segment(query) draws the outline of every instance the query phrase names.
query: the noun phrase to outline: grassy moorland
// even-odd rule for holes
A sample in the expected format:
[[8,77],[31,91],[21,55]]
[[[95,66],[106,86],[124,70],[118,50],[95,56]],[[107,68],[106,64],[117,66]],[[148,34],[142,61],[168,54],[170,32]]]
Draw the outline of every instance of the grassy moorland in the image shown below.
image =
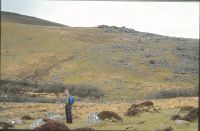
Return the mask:
[[[159,113],[151,113],[149,112],[143,113],[138,116],[132,117],[124,116],[125,111],[131,106],[132,102],[112,102],[102,103],[80,102],[76,102],[74,106],[72,111],[74,119],[73,124],[66,124],[71,129],[88,126],[89,127],[94,129],[107,130],[133,130],[133,129],[149,131],[151,130],[154,131],[158,128],[165,126],[163,125],[171,126],[174,131],[197,131],[198,121],[196,120],[192,122],[188,122],[182,125],[176,125],[174,121],[169,118],[175,114],[179,111],[181,107],[188,106],[198,107],[198,98],[194,97],[187,98],[181,97],[183,98],[161,99],[152,101],[157,109],[159,109]],[[2,120],[6,121],[15,118],[20,118],[25,115],[32,116],[33,120],[23,120],[23,124],[17,125],[13,128],[18,129],[24,129],[29,127],[33,121],[40,118],[45,118],[45,112],[55,112],[61,115],[63,117],[59,121],[65,124],[65,119],[64,104],[46,103],[0,103],[1,111],[0,115]],[[87,117],[91,112],[100,112],[102,111],[112,111],[117,113],[123,120],[123,122],[117,123],[105,121],[100,124],[87,126]],[[180,112],[179,114],[183,115],[188,112]]]
[[[59,122],[65,122],[64,115],[64,106],[62,103],[65,97],[63,93],[64,89],[69,89],[76,101],[73,109],[74,119],[74,123],[66,126],[72,129],[79,127],[84,127],[87,117],[91,112],[112,111],[116,112],[124,120],[122,123],[104,122],[98,125],[89,126],[95,129],[148,130],[154,130],[165,125],[171,126],[174,130],[181,131],[197,131],[198,120],[180,125],[176,125],[174,121],[169,118],[182,108],[180,107],[189,106],[198,107],[198,79],[199,39],[193,39],[171,37],[137,31],[124,27],[109,26],[103,25],[96,27],[71,27],[31,17],[10,13],[1,12],[2,16],[1,27],[1,86],[0,95],[1,101],[9,99],[15,102],[0,102],[0,113],[1,121],[7,121],[14,118],[20,118],[24,115],[32,116],[33,120],[23,121],[23,124],[15,125],[14,129],[21,129],[28,128],[35,119],[43,118],[45,112],[55,112],[64,117]],[[139,116],[133,117],[124,116],[125,111],[130,107],[134,100],[151,99],[155,107],[159,109],[159,113],[153,113],[147,112],[143,113]],[[187,112],[181,112],[182,116]],[[14,103],[17,101],[21,101],[21,103]]]
[[[49,24],[48,26],[44,26],[41,21],[37,24],[33,25],[34,21],[38,22],[37,18],[30,18],[26,16],[10,15],[3,12],[1,26],[1,80],[16,80],[42,84],[57,83],[77,85],[89,85],[101,89],[105,95],[104,97],[109,100],[120,100],[124,99],[128,100],[145,98],[153,92],[159,92],[160,90],[191,89],[198,85],[198,60],[199,56],[198,51],[198,39],[191,39],[170,37],[147,33],[137,31],[123,27],[108,26],[90,27],[86,28],[78,27],[71,27],[60,25]],[[32,20],[30,22],[25,21],[26,17]]]

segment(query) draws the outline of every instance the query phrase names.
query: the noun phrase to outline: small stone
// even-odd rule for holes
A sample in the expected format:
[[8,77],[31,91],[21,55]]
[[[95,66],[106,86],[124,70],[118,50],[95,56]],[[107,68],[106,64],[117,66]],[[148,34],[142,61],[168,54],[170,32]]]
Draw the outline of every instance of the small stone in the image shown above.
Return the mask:
[[12,124],[20,124],[18,125],[23,124],[23,122],[20,118],[16,118],[14,119],[13,119],[9,122]]
[[98,113],[96,112],[92,112],[94,113],[91,113],[88,115],[87,124],[96,124],[101,122],[100,118],[98,117]]
[[176,119],[175,121],[176,125],[181,125],[187,123],[185,122],[187,121],[183,120]]
[[33,129],[37,127],[39,127],[45,123],[43,120],[43,119],[40,118],[40,119],[35,120],[31,125],[29,128],[29,129]]

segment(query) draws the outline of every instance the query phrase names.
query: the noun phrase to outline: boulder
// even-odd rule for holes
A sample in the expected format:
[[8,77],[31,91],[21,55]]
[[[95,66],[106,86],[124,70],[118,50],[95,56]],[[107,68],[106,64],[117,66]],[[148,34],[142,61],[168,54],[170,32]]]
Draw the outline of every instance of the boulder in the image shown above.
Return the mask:
[[87,120],[87,124],[97,124],[101,122],[101,119],[99,117],[97,112],[93,112],[89,114]]
[[41,119],[38,119],[34,121],[33,122],[29,128],[31,129],[35,129],[35,128],[39,127],[45,123],[43,120],[44,119],[39,118]]
[[55,120],[56,121],[62,118],[62,116],[57,113],[51,112],[46,112],[45,115],[47,119]]
[[181,125],[186,123],[186,121],[185,120],[177,119],[175,121],[176,126],[177,125]]

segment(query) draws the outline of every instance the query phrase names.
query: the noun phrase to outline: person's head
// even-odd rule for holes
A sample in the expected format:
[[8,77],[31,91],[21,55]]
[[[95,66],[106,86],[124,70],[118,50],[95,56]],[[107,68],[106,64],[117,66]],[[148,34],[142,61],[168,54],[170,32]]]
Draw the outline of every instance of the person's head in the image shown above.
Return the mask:
[[67,95],[68,97],[69,93],[69,90],[66,89],[64,92],[66,96]]

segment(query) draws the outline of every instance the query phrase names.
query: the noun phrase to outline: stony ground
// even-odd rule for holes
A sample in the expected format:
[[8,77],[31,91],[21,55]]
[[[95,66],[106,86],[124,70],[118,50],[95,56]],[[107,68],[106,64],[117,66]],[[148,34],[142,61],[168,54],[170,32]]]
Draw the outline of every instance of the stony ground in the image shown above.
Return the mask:
[[[152,100],[154,107],[158,109],[160,113],[155,113],[147,112],[143,113],[138,116],[130,117],[124,115],[127,109],[131,106],[132,103],[122,102],[97,103],[85,102],[78,102],[74,104],[73,110],[74,124],[67,124],[68,127],[72,129],[79,127],[83,127],[87,126],[91,127],[95,129],[120,129],[124,130],[125,129],[129,130],[133,129],[142,130],[156,130],[157,128],[161,128],[166,125],[171,126],[174,130],[181,131],[197,131],[198,120],[191,122],[187,122],[183,124],[179,125],[175,124],[175,121],[169,119],[171,116],[178,113],[182,116],[188,112],[180,112],[180,108],[185,106],[189,106],[198,107],[198,97],[192,97],[188,98],[164,99],[158,100]],[[14,119],[19,118],[19,119],[23,116],[28,115],[34,119],[32,120],[22,120],[22,123],[15,125],[14,129],[20,129],[29,128],[32,122],[40,118],[45,118],[47,113],[52,112],[59,114],[62,117],[57,121],[65,122],[64,111],[64,104],[34,103],[12,103],[0,102],[0,113],[1,121],[8,122]],[[95,112],[101,112],[104,111],[112,111],[117,113],[123,120],[123,122],[115,123],[116,122],[105,121],[99,124],[95,125],[87,125],[87,118],[90,113]],[[136,101],[134,103],[138,103],[142,101]]]

